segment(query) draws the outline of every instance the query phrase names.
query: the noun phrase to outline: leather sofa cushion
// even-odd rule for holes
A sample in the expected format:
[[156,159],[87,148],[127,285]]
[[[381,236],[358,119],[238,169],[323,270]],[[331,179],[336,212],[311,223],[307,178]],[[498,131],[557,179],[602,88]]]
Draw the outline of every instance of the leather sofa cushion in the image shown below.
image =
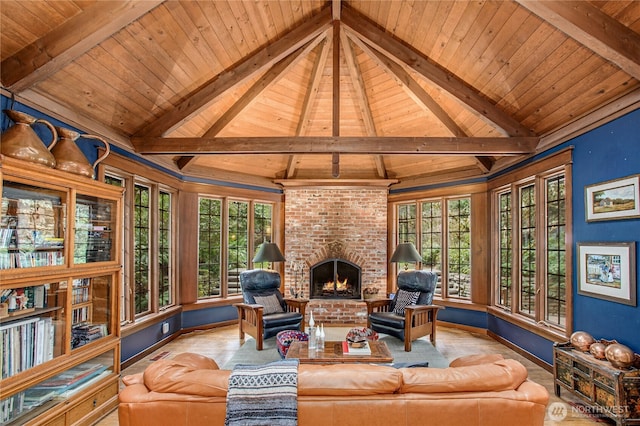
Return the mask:
[[402,374],[399,369],[385,366],[378,366],[374,368],[366,364],[356,364],[347,366],[338,364],[334,365],[319,365],[308,364],[300,365],[298,372],[298,395],[321,396],[372,395],[396,393],[402,387]]
[[504,359],[503,355],[499,354],[474,354],[460,357],[452,361],[449,366],[452,367],[456,367],[476,365],[482,364],[493,363],[500,360]]
[[190,354],[184,357],[177,356],[173,359],[156,361],[145,370],[143,377],[145,386],[152,392],[185,394],[214,397],[226,397],[228,386],[228,378],[231,371],[219,370],[215,361],[203,356],[195,354]]
[[521,363],[512,359],[503,359],[490,364],[470,366],[451,367],[442,369],[428,368],[404,368],[399,370],[403,375],[402,393],[435,393],[500,391],[517,389],[527,378],[527,370]]

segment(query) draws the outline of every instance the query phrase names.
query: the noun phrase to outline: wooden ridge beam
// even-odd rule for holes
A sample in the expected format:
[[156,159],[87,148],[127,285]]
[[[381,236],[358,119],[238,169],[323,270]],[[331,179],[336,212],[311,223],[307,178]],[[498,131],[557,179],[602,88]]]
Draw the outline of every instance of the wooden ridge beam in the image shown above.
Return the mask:
[[536,137],[515,137],[509,138],[483,137],[339,137],[226,137],[205,139],[199,138],[179,137],[181,138],[132,138],[132,142],[138,154],[149,155],[191,155],[224,154],[315,154],[340,152],[346,154],[423,154],[476,155],[484,156],[497,155],[503,156],[532,154],[540,139]]

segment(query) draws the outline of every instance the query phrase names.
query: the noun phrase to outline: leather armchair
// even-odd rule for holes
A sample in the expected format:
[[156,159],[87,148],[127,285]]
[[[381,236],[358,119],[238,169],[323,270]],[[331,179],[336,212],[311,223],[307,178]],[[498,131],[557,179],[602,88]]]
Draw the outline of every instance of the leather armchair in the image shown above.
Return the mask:
[[420,292],[415,304],[405,306],[404,315],[399,315],[393,311],[398,298],[396,293],[395,299],[387,299],[365,300],[367,307],[367,326],[375,331],[397,337],[405,343],[405,351],[411,351],[411,342],[420,337],[430,335],[430,340],[435,346],[437,313],[441,307],[433,304],[433,296],[437,281],[437,273],[421,270],[403,271],[398,274],[397,283],[398,289],[410,292]]
[[284,299],[280,291],[280,274],[275,271],[256,269],[240,272],[240,282],[244,303],[234,304],[238,311],[240,340],[244,339],[246,332],[256,340],[256,350],[263,350],[263,340],[277,335],[278,332],[285,330],[300,330],[303,325],[306,305],[308,301],[300,299]]

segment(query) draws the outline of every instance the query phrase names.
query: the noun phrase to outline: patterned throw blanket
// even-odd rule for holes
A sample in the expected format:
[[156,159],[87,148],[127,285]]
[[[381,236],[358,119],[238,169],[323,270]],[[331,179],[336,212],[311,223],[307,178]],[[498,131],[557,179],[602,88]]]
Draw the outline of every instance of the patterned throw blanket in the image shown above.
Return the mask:
[[225,426],[297,426],[297,370],[299,361],[295,359],[271,362],[263,365],[236,365],[229,378],[229,386],[227,396]]

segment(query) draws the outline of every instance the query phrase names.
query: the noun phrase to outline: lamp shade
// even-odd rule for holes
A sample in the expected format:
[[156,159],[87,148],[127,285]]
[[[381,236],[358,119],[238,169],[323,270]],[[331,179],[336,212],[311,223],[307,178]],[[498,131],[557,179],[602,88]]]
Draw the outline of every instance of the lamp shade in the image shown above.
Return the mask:
[[260,247],[257,253],[253,259],[253,263],[278,262],[284,262],[285,258],[278,247],[276,243],[268,243],[264,242]]
[[412,243],[400,243],[396,248],[389,262],[396,263],[407,263],[418,262],[422,261],[422,258]]

